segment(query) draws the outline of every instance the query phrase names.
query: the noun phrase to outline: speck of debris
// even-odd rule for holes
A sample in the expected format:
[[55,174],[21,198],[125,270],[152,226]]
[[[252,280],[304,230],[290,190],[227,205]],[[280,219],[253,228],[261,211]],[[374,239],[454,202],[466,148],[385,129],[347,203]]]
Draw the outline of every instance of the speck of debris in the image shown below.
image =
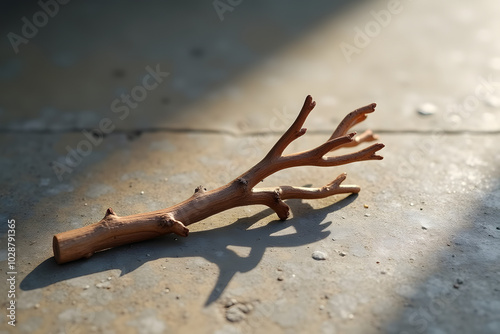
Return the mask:
[[88,204],[86,203],[84,203],[84,206],[88,206]]
[[386,274],[386,271],[381,271],[380,273],[382,274]]
[[108,281],[112,280],[112,277],[110,275],[107,279]]
[[140,193],[141,195],[145,195],[143,194],[146,192],[142,191]]
[[427,230],[427,227],[423,226],[420,227],[424,230]]
[[414,203],[412,202],[411,201],[410,206],[414,206]]
[[40,307],[40,303],[39,305],[38,303],[34,305],[34,308],[37,309]]
[[312,254],[312,258],[315,260],[326,260],[327,256],[327,254],[321,251],[314,251]]
[[500,230],[500,227],[496,227],[497,230]]
[[324,305],[320,305],[319,308],[319,310],[324,310],[325,306],[324,308]]
[[364,208],[369,208],[369,205],[368,204],[364,204]]
[[369,213],[365,213],[364,216],[366,217],[370,217],[370,214]]
[[82,288],[85,290],[89,289],[91,287],[88,285],[86,285]]
[[455,289],[459,289],[459,285],[457,284],[453,284],[453,286]]
[[344,257],[348,254],[342,251],[338,253],[340,254],[339,255],[343,257]]
[[284,279],[284,277],[282,276],[278,276],[277,279],[279,281],[283,281]]
[[458,278],[457,277],[456,282],[457,284],[462,285],[464,283],[462,279]]
[[343,219],[347,218],[345,216],[341,216],[342,220]]
[[417,112],[421,115],[426,116],[432,115],[436,113],[438,108],[433,104],[431,103],[423,103],[417,108]]

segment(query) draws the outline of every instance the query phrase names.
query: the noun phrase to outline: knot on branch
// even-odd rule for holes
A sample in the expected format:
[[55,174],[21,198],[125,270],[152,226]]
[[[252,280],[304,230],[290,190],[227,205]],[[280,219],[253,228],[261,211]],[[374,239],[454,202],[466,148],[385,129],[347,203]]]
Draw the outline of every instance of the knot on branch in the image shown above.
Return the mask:
[[279,187],[273,191],[273,198],[276,204],[272,206],[272,207],[277,214],[280,220],[287,220],[290,214],[290,209],[288,205],[281,199],[282,189]]
[[112,224],[111,224],[114,219],[118,218],[118,217],[111,207],[107,209],[105,215],[101,221],[99,223],[98,227],[103,229],[106,230],[111,228]]
[[177,234],[177,235],[187,237],[189,232],[189,229],[185,227],[185,225],[181,222],[175,219],[172,214],[171,215],[170,213],[159,216],[158,223],[160,229],[166,230],[168,231],[161,231],[164,232],[171,232]]
[[207,189],[201,185],[199,185],[199,186],[195,188],[194,193],[195,194],[199,194],[203,193],[207,191]]
[[158,222],[159,227],[164,229],[171,228],[174,224],[174,219],[171,214],[160,215]]
[[248,188],[248,180],[245,179],[240,177],[241,178],[237,178],[237,180],[236,180],[239,185],[245,190]]
[[104,218],[107,218],[109,216],[116,216],[116,214],[112,208],[111,207],[107,209],[105,214]]
[[277,202],[283,201],[281,199],[281,195],[282,191],[280,187],[279,187],[275,189],[273,193],[274,195],[274,200]]

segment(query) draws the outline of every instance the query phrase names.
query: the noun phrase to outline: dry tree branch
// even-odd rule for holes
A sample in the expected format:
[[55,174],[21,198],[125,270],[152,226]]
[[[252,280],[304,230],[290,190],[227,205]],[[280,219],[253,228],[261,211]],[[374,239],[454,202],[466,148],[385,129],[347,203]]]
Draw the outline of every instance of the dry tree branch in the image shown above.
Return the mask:
[[281,186],[274,188],[253,188],[262,180],[280,170],[301,166],[335,166],[358,161],[383,159],[375,153],[383,148],[383,144],[378,143],[353,153],[335,156],[325,156],[330,152],[342,147],[352,147],[364,142],[375,140],[377,137],[368,131],[357,137],[354,132],[347,133],[353,126],[366,119],[366,114],[373,112],[376,106],[374,103],[358,109],[348,114],[325,143],[313,149],[298,153],[282,155],[290,143],[306,133],[306,129],[302,127],[309,114],[316,105],[311,96],[307,96],[303,106],[296,120],[259,163],[229,183],[217,189],[208,191],[200,185],[189,199],[168,208],[151,212],[120,217],[110,207],[101,221],[78,229],[56,234],[53,239],[54,258],[59,264],[83,258],[88,258],[96,252],[121,245],[145,240],[169,233],[174,233],[181,236],[188,236],[187,226],[208,217],[234,207],[258,204],[266,205],[275,211],[282,221],[288,218],[290,210],[284,200],[293,198],[310,199],[322,198],[341,193],[356,193],[360,191],[359,186],[345,186],[340,184],[347,178],[345,172],[322,188],[309,188],[290,186]]

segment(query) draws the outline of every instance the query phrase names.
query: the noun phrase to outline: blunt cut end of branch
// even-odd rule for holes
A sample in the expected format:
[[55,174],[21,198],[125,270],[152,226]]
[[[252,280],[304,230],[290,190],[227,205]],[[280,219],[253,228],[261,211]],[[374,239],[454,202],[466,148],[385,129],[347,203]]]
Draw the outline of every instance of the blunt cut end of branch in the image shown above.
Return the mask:
[[96,252],[117,246],[140,241],[171,233],[186,237],[190,234],[187,226],[221,212],[235,207],[249,205],[265,205],[275,211],[280,220],[286,220],[290,215],[290,207],[283,201],[289,199],[317,199],[345,193],[358,193],[361,187],[353,185],[341,185],[347,177],[346,173],[342,173],[326,185],[318,188],[310,188],[287,185],[270,188],[254,188],[257,184],[267,177],[283,169],[304,166],[318,166],[322,167],[335,166],[361,161],[383,159],[376,153],[385,146],[379,142],[358,151],[341,155],[328,155],[340,148],[355,147],[361,144],[377,140],[377,136],[368,130],[357,136],[350,129],[367,118],[367,114],[374,112],[376,103],[370,104],[352,111],[341,121],[328,140],[317,147],[303,152],[282,155],[286,148],[295,140],[305,135],[307,130],[303,126],[307,118],[316,105],[311,96],[308,94],[296,119],[261,161],[246,172],[220,188],[208,191],[202,186],[197,187],[192,195],[187,200],[162,210],[122,217],[117,215],[112,208],[108,208],[103,218],[98,222],[78,229],[60,233],[53,237],[54,258],[58,264],[91,257]]

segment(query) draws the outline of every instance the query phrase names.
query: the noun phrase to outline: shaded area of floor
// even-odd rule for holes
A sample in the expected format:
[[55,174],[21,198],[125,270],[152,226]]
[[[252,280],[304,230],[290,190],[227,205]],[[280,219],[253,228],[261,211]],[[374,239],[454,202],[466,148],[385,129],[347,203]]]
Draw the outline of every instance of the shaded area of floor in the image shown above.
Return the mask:
[[[69,2],[26,44],[21,44],[17,55],[5,37],[0,50],[0,174],[1,222],[0,272],[7,273],[6,221],[17,220],[17,328],[20,333],[160,333],[167,332],[246,333],[250,332],[303,333],[438,333],[455,332],[494,333],[500,332],[500,255],[499,186],[500,76],[499,5],[490,1],[460,1],[402,1],[399,10],[391,12],[386,1],[318,1],[306,6],[299,2],[242,2],[220,17],[210,1],[157,3],[111,2],[104,6],[93,2]],[[200,183],[211,190],[229,181],[259,161],[295,117],[307,93],[319,102],[306,123],[309,132],[290,146],[290,151],[301,151],[322,143],[347,111],[377,101],[377,111],[360,127],[378,130],[385,145],[382,161],[358,163],[333,169],[305,167],[283,171],[264,180],[263,187],[286,184],[322,186],[347,170],[347,182],[362,186],[360,195],[317,200],[289,201],[294,217],[281,223],[272,211],[257,206],[236,208],[190,226],[190,236],[184,239],[171,235],[98,253],[89,259],[59,266],[52,259],[51,239],[54,234],[98,221],[110,205],[120,216],[156,210],[185,200]],[[23,15],[30,19],[40,8],[4,1],[0,29],[3,35],[21,30]],[[112,103],[126,94],[138,93],[155,67],[168,72],[137,106],[116,113]],[[90,144],[90,153],[80,156],[60,178],[54,171],[55,162],[66,164],[71,150],[84,149]],[[95,131],[107,117],[115,128],[104,137]],[[357,46],[358,51],[347,57],[341,43]],[[328,254],[325,262],[312,259],[314,250]],[[5,317],[0,318],[0,333],[10,333]],[[359,32],[372,28],[363,45]],[[2,309],[7,307],[6,293],[0,292]]]

